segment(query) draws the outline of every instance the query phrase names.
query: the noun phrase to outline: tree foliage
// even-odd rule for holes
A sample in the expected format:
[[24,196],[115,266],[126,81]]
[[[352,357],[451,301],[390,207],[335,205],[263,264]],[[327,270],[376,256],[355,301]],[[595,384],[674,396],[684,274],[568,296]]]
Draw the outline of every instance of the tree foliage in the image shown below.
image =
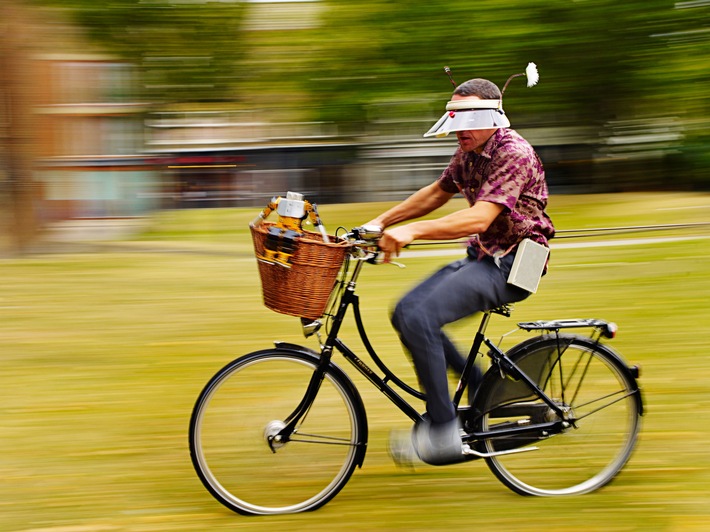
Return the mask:
[[449,65],[457,82],[482,76],[502,85],[510,74],[522,71],[530,60],[538,64],[542,83],[531,91],[516,81],[506,92],[506,110],[516,126],[589,126],[598,128],[600,137],[615,133],[616,122],[653,120],[683,125],[684,144],[675,165],[703,180],[710,161],[703,147],[707,144],[708,102],[706,95],[710,57],[710,7],[707,2],[662,0],[489,0],[441,0],[394,2],[387,0],[319,0],[322,15],[316,25],[299,29],[251,31],[242,21],[253,5],[245,1],[163,0],[31,0],[64,8],[103,46],[140,66],[146,94],[157,101],[247,98],[254,103],[268,97],[272,108],[283,102],[298,106],[298,119],[334,121],[342,131],[366,131],[376,119],[418,118],[425,121],[438,117],[452,88],[442,69]]
[[[675,2],[667,0],[507,0],[400,2],[366,0],[355,4],[341,0],[326,0],[329,8],[316,38],[322,47],[320,59],[303,78],[306,90],[317,97],[320,118],[344,124],[361,124],[372,118],[372,108],[381,117],[399,110],[431,119],[438,117],[452,88],[441,69],[449,65],[458,84],[472,77],[484,77],[502,85],[510,74],[522,71],[529,60],[538,64],[542,83],[531,91],[515,81],[506,92],[506,110],[516,127],[579,126],[597,128],[599,140],[636,129],[639,133],[658,133],[665,129],[675,129],[684,142],[651,147],[668,164],[630,163],[643,181],[645,173],[657,172],[657,182],[668,178],[667,172],[680,172],[687,181],[709,183],[710,157],[705,154],[709,118],[707,92],[710,57],[710,6],[705,2]],[[616,172],[629,172],[625,162]],[[617,162],[632,155],[622,153]]]
[[106,50],[135,64],[140,70],[144,96],[159,102],[213,100],[234,97],[239,78],[239,65],[244,53],[240,37],[242,16],[245,8],[244,2],[223,2],[140,0],[34,0],[42,4],[58,6],[69,14],[85,30],[86,34]]
[[698,28],[698,22],[690,16],[691,9],[675,10],[672,2],[657,0],[633,0],[626,2],[611,0],[525,0],[501,2],[497,0],[467,1],[393,2],[373,0],[353,4],[339,0],[328,0],[330,8],[317,41],[328,44],[322,51],[329,60],[320,62],[308,88],[330,104],[324,112],[348,120],[360,113],[348,109],[381,99],[429,97],[433,94],[445,95],[452,88],[441,71],[444,66],[451,66],[458,83],[472,77],[486,77],[502,85],[510,74],[521,71],[529,60],[536,62],[542,71],[541,89],[522,96],[521,112],[556,123],[566,120],[604,121],[643,111],[646,103],[658,110],[659,101],[672,94],[683,94],[694,100],[706,100],[693,82],[706,77],[708,37],[700,35],[703,42],[678,44],[670,37],[673,33]]
[[[315,115],[345,123],[367,120],[367,106],[379,102],[442,98],[452,89],[442,69],[450,66],[458,83],[472,77],[486,77],[502,85],[510,74],[521,71],[530,60],[539,64],[543,83],[538,91],[523,91],[514,86],[508,104],[519,109],[525,120],[601,122],[652,111],[657,113],[665,100],[683,98],[693,111],[707,108],[704,88],[696,83],[707,82],[710,39],[707,32],[710,10],[703,2],[675,2],[668,0],[504,0],[441,0],[402,2],[383,0],[321,0],[323,16],[314,29],[264,32],[263,40],[279,44],[280,55],[272,55],[260,73],[249,68],[251,79],[267,76],[248,90],[294,82],[310,100]],[[242,23],[251,3],[243,1],[160,0],[32,0],[37,3],[57,5],[70,12],[87,33],[105,47],[141,66],[145,86],[155,95],[174,99],[235,98],[245,65],[255,65],[248,28]],[[293,48],[300,51],[297,71],[294,67]]]

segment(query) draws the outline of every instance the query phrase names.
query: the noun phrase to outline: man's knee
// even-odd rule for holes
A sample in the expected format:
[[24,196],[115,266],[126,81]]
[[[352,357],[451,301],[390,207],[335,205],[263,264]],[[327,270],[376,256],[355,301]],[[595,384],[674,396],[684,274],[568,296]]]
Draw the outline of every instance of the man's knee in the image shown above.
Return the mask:
[[396,306],[391,317],[391,321],[394,328],[400,333],[406,333],[409,331],[421,331],[429,326],[428,322],[429,318],[426,311],[408,303],[402,299]]
[[404,314],[403,308],[402,301],[399,301],[395,307],[395,308],[391,315],[390,320],[392,325],[396,331],[401,332],[403,321],[403,312]]

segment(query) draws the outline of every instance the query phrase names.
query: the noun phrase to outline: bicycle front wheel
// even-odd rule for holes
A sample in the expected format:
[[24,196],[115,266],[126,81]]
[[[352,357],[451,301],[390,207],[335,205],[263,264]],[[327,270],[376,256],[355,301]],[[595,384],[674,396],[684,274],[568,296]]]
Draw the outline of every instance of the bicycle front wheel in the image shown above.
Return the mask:
[[303,398],[320,359],[317,355],[296,350],[270,349],[241,357],[220,370],[205,387],[195,404],[190,425],[190,448],[193,465],[204,485],[217,500],[238,513],[259,515],[292,513],[316,509],[332,499],[347,482],[356,466],[362,464],[367,438],[367,424],[363,404],[352,383],[342,371],[331,363],[327,368],[315,399],[298,423],[289,441],[269,444],[269,439],[284,427],[288,417],[296,410]]
[[[483,439],[481,450],[486,453],[503,453],[486,458],[487,465],[500,481],[512,490],[522,495],[553,496],[583,494],[598,489],[612,480],[628,461],[637,439],[642,411],[641,397],[634,377],[621,358],[610,349],[587,338],[570,335],[549,336],[532,339],[511,350],[508,357],[544,391],[564,413],[570,425],[560,433],[552,435],[544,430],[501,438]],[[559,421],[559,416],[522,382],[500,377],[500,373],[490,371],[476,397],[476,407],[482,415],[477,419],[476,428],[482,431],[504,430]]]

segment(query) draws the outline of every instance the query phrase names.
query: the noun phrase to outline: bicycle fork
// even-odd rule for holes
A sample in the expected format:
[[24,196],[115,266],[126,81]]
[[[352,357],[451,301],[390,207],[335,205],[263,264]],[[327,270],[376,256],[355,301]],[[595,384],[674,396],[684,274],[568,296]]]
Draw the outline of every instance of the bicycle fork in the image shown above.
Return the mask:
[[[312,375],[303,397],[298,405],[290,415],[281,423],[267,426],[264,434],[270,448],[274,452],[290,440],[292,435],[297,431],[296,427],[307,414],[317,395],[331,361],[334,347],[337,343],[337,337],[347,309],[355,297],[354,293],[355,283],[363,263],[359,262],[342,298],[337,312],[334,318],[331,329],[319,355],[319,362]],[[309,332],[317,332],[319,324]]]
[[321,360],[312,375],[303,397],[298,405],[291,414],[289,414],[283,422],[271,422],[266,428],[264,434],[270,449],[274,453],[281,447],[290,441],[291,437],[296,431],[296,427],[299,423],[307,414],[317,395],[325,375],[326,369],[330,362],[332,351],[324,352],[321,355]]

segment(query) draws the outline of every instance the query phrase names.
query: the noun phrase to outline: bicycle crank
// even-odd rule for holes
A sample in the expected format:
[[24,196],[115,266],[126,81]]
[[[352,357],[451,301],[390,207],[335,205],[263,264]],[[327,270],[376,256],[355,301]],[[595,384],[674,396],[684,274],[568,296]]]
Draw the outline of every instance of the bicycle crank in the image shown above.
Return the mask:
[[540,447],[531,447],[511,449],[509,450],[496,451],[488,453],[484,453],[477,451],[473,449],[467,444],[463,444],[463,454],[475,456],[479,458],[485,458],[497,456],[501,455],[505,455],[521,453],[538,450]]

